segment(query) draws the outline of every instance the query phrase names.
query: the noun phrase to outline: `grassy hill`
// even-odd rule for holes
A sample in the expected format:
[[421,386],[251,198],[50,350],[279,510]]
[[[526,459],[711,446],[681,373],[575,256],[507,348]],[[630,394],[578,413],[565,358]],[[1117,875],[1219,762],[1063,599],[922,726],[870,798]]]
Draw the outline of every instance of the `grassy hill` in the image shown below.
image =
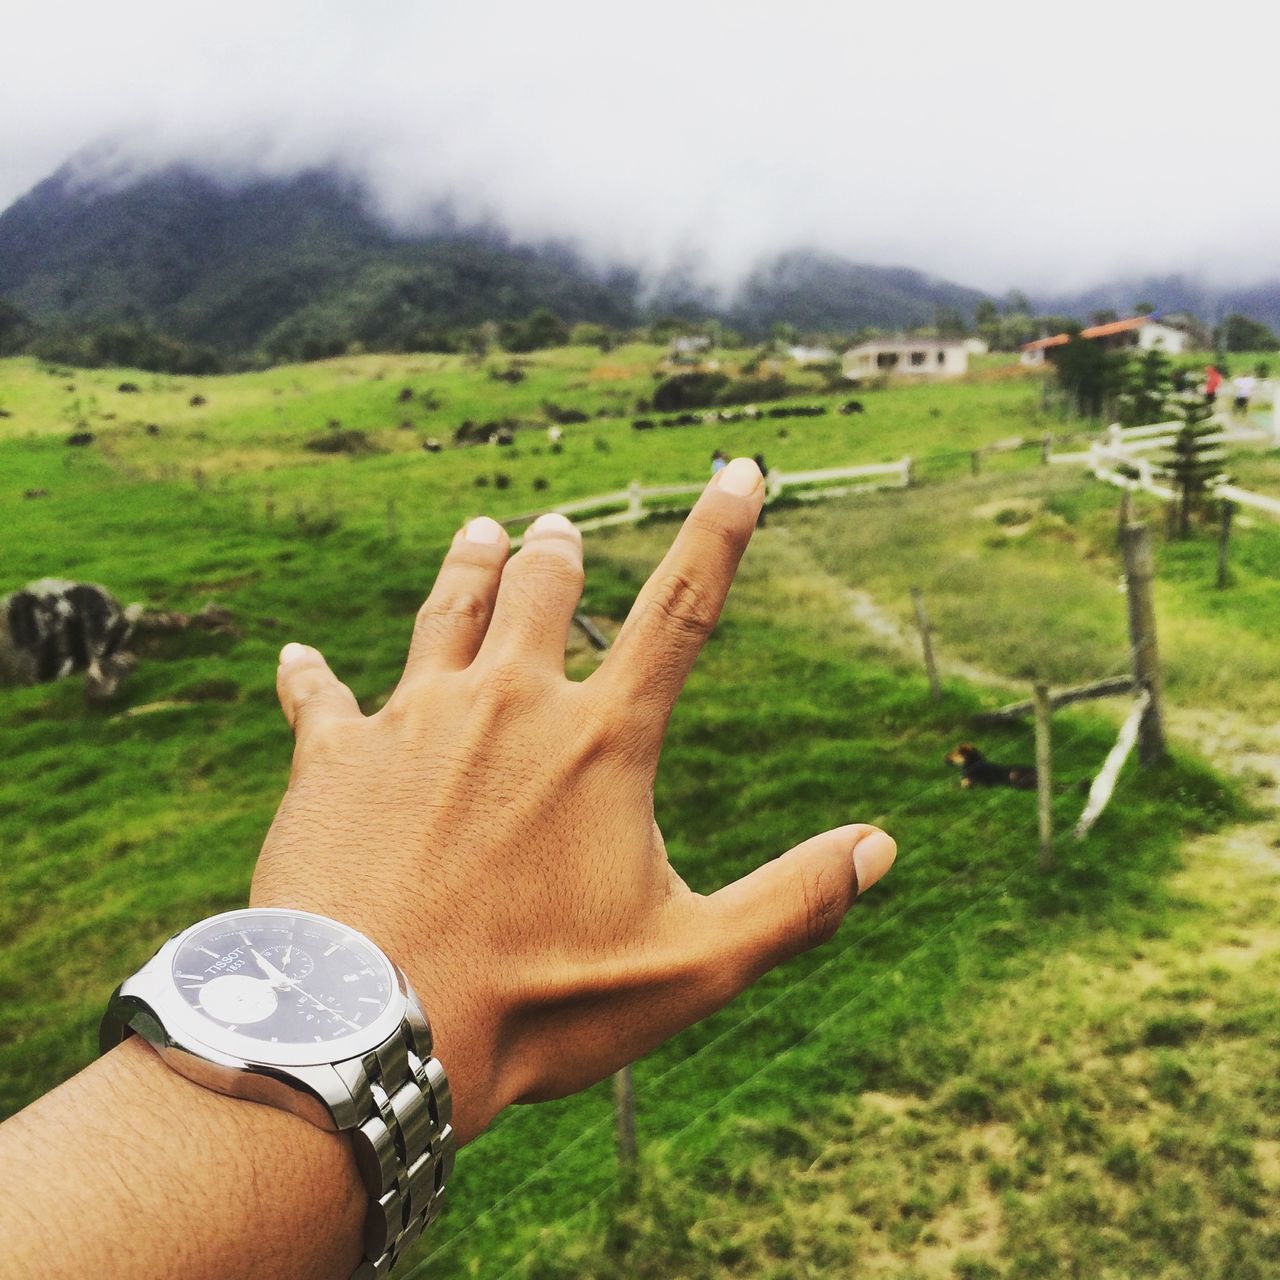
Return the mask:
[[[1125,662],[1111,494],[1071,473],[1036,466],[1034,450],[974,479],[965,458],[922,468],[919,489],[774,511],[751,547],[724,619],[676,712],[658,780],[657,809],[675,863],[696,889],[711,889],[823,826],[858,818],[881,822],[900,840],[900,863],[829,946],[794,963],[636,1067],[644,1175],[633,1197],[615,1179],[607,1086],[552,1106],[510,1111],[461,1159],[450,1211],[421,1250],[428,1275],[1029,1277],[1079,1273],[1264,1276],[1275,1259],[1276,1109],[1265,1061],[1274,1024],[1273,874],[1262,859],[1244,876],[1223,844],[1185,845],[1245,815],[1250,782],[1227,785],[1185,748],[1155,772],[1125,771],[1116,800],[1086,844],[1061,843],[1056,873],[1035,871],[1033,799],[1022,793],[964,794],[941,757],[974,733],[999,758],[1029,758],[1028,729],[976,730],[972,716],[1035,673],[1059,681],[1114,672]],[[507,362],[372,356],[200,381],[0,362],[0,499],[6,524],[4,589],[53,571],[104,582],[124,598],[190,611],[213,599],[231,609],[238,636],[188,632],[152,642],[116,705],[87,711],[74,683],[0,692],[0,1113],[88,1060],[104,995],[166,935],[197,916],[238,904],[287,770],[289,739],[271,695],[276,649],[288,638],[318,643],[369,709],[393,686],[413,616],[451,530],[479,509],[500,515],[644,480],[700,479],[715,446],[792,468],[941,454],[1063,426],[1041,416],[1038,383],[994,363],[965,384],[868,392],[865,415],[633,431],[631,405],[653,387],[654,348],[539,353],[515,385],[492,378]],[[1266,581],[1280,534],[1260,526],[1239,532],[1238,591],[1209,591],[1212,545],[1160,546],[1161,624],[1175,703],[1248,707],[1257,675],[1275,664]],[[857,592],[903,618],[912,582],[924,583],[942,649],[1005,677],[1004,691],[952,681],[934,706],[912,655],[887,652],[853,620]],[[587,610],[607,627],[621,616],[673,529],[661,519],[587,539]],[[1056,716],[1057,826],[1067,827],[1115,729],[1111,711]],[[526,420],[510,449],[484,445],[424,454],[419,443],[467,418]],[[334,418],[380,451],[331,455],[306,449]],[[589,414],[552,454],[544,430],[547,401]],[[83,421],[96,439],[80,449],[63,442]],[[815,383],[800,400],[835,406]]]

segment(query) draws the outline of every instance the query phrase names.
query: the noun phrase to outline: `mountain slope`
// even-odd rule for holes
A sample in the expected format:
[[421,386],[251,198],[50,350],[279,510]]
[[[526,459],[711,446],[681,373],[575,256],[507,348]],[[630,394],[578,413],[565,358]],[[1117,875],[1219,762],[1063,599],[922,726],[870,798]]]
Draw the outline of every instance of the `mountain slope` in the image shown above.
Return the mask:
[[0,293],[43,324],[142,323],[228,353],[298,350],[312,336],[375,347],[403,347],[450,326],[519,319],[544,306],[570,321],[587,320],[625,327],[664,314],[703,316],[717,314],[754,336],[780,320],[808,330],[894,327],[930,321],[939,305],[969,313],[982,294],[907,270],[862,266],[831,256],[796,250],[757,267],[730,305],[721,308],[692,272],[652,284],[628,268],[597,268],[565,244],[520,244],[492,226],[461,226],[442,210],[430,231],[400,236],[377,220],[357,186],[330,172],[309,172],[290,178],[227,182],[184,165],[157,171],[123,185],[88,182],[68,165],[0,214]]

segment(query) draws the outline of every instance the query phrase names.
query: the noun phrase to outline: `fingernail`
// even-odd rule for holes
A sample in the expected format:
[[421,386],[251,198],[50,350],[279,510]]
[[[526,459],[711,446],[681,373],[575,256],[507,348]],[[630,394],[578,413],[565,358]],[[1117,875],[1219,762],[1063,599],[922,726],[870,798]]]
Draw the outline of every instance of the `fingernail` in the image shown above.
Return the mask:
[[558,512],[549,512],[540,516],[531,524],[526,532],[526,537],[533,535],[541,536],[545,535],[576,538],[580,536],[576,528],[568,518]]
[[464,529],[464,539],[471,543],[492,545],[498,543],[503,533],[502,527],[498,522],[487,516],[481,516],[473,519],[467,523]]
[[869,832],[858,841],[853,850],[853,860],[859,896],[880,880],[892,866],[896,856],[896,842],[884,832],[877,829]]
[[748,496],[754,492],[762,479],[759,468],[752,459],[744,457],[732,459],[719,473],[718,487],[725,492],[738,496]]
[[307,655],[307,647],[299,643],[291,642],[284,645],[280,652],[278,664],[283,665]]

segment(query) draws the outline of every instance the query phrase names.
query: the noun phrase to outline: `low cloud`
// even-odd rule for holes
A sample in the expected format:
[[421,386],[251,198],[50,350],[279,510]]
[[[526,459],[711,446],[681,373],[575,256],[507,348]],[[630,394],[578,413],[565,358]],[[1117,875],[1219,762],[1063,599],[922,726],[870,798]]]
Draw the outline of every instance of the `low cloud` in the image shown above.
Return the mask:
[[366,185],[384,217],[410,229],[447,199],[463,218],[494,218],[522,237],[570,237],[595,256],[656,269],[697,258],[711,283],[730,284],[764,254],[803,244],[882,264],[906,264],[985,288],[1071,289],[1123,273],[1185,271],[1218,285],[1274,276],[1280,176],[1268,142],[1280,18],[1230,0],[1211,11],[1078,2],[1068,10],[1013,4],[893,6],[798,0],[784,7],[743,0],[615,5],[558,0],[439,4],[371,0],[363,5],[225,2],[211,10],[155,3],[34,5],[6,17],[7,68],[0,89],[0,206],[8,203],[78,150],[109,137],[108,170],[118,176],[183,159],[231,176],[337,166]]

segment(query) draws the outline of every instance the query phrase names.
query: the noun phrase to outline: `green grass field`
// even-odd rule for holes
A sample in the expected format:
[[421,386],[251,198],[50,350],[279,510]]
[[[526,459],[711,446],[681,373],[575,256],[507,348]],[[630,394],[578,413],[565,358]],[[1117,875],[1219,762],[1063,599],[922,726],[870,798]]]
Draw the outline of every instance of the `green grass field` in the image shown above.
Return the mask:
[[[1014,454],[976,478],[941,468],[917,489],[776,509],[756,538],[720,627],[675,714],[656,805],[674,862],[696,889],[711,889],[822,827],[859,819],[881,822],[900,840],[900,863],[828,947],[797,961],[636,1067],[644,1175],[633,1195],[620,1189],[612,1156],[608,1090],[506,1115],[461,1159],[450,1211],[421,1250],[428,1275],[1032,1277],[1066,1275],[1261,1276],[1275,1273],[1278,1126],[1266,1061],[1274,1026],[1274,951],[1257,943],[1275,899],[1275,869],[1232,863],[1226,831],[1249,814],[1250,786],[1225,782],[1184,745],[1166,766],[1124,772],[1116,799],[1087,843],[1060,842],[1057,872],[1034,870],[1034,799],[1022,793],[963,794],[941,758],[958,739],[977,736],[994,755],[1031,758],[1027,728],[975,729],[973,716],[1038,675],[1059,683],[1111,674],[1125,665],[1124,606],[1114,545],[1115,492]],[[866,414],[633,432],[631,403],[652,391],[655,349],[540,353],[514,388],[456,357],[361,357],[228,378],[175,380],[0,362],[0,450],[6,589],[51,572],[104,582],[123,599],[189,611],[212,599],[232,610],[238,637],[191,632],[152,641],[115,706],[86,710],[76,683],[0,692],[0,1115],[89,1059],[104,996],[174,928],[240,902],[288,767],[289,740],[272,695],[276,649],[288,639],[317,643],[369,708],[393,686],[413,614],[453,527],[479,510],[499,515],[643,481],[701,479],[712,449],[765,454],[775,467],[807,467],[949,453],[1066,428],[1041,414],[1039,383],[997,363],[963,384],[866,392]],[[1180,707],[1275,712],[1272,575],[1280,532],[1261,523],[1239,532],[1231,591],[1212,590],[1212,540],[1158,545],[1160,618],[1171,700]],[[853,592],[867,591],[888,617],[907,618],[911,584],[923,585],[943,652],[1004,676],[1003,691],[952,681],[936,707],[914,659],[879,647],[852,619]],[[588,538],[587,612],[618,620],[674,528],[660,520]],[[1057,824],[1067,828],[1114,733],[1115,709],[1056,716]],[[592,414],[553,455],[540,427],[519,433],[515,448],[420,449],[464,418],[536,418],[545,399]],[[302,446],[334,417],[386,450],[364,458],[309,453]],[[1136,965],[1161,973],[1137,1000],[1125,975]],[[81,450],[63,441],[83,420],[98,438]],[[1256,905],[1228,920],[1227,901],[1238,890]],[[811,390],[803,402],[835,404],[848,396]]]

